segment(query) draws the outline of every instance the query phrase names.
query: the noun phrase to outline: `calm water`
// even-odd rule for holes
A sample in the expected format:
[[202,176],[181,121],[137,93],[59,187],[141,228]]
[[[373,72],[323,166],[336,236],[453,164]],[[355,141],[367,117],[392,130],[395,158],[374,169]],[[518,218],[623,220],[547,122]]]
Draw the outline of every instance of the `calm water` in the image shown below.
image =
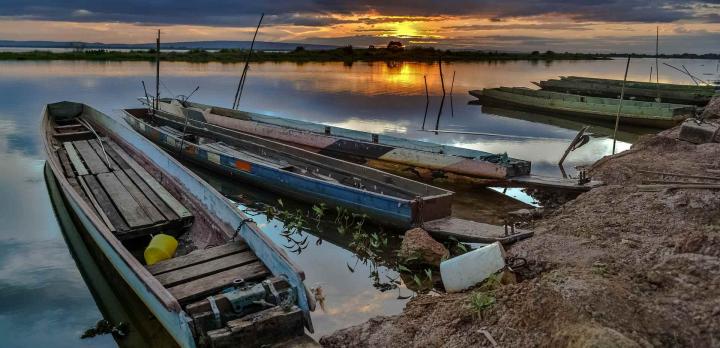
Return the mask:
[[[68,251],[50,205],[42,173],[43,163],[38,129],[42,104],[64,100],[84,101],[107,113],[138,105],[135,99],[143,94],[140,81],[154,82],[152,64],[144,62],[118,63],[76,62],[0,62],[0,263],[0,335],[3,346],[44,346],[67,347],[116,345],[110,336],[79,340],[80,334],[102,316]],[[445,64],[444,68],[448,93],[453,72],[456,72],[451,114],[449,99],[439,123],[440,128],[535,137],[527,140],[448,134],[437,135],[420,131],[425,107],[425,89],[422,77],[426,74],[431,98],[426,128],[435,126],[440,90],[437,65],[407,63],[395,65],[358,63],[348,66],[341,63],[313,64],[271,63],[252,65],[241,104],[244,109],[368,131],[399,134],[404,136],[494,152],[506,152],[511,156],[531,160],[536,173],[558,175],[559,171],[554,164],[582,124],[568,121],[543,118],[545,123],[533,122],[532,115],[469,105],[468,89],[501,86],[532,86],[530,82],[562,75],[589,75],[622,79],[625,61],[539,63],[519,62]],[[359,263],[351,273],[346,264],[354,265],[358,258],[347,248],[348,241],[333,235],[310,236],[310,247],[299,255],[292,254],[306,273],[309,286],[322,285],[327,299],[326,310],[314,313],[314,323],[319,335],[361,322],[373,316],[398,313],[405,303],[396,296],[412,294],[407,288],[383,292],[376,289],[368,277],[373,267]],[[240,65],[164,63],[162,95],[186,94],[199,85],[194,101],[229,106],[241,69]],[[609,153],[612,141],[601,137],[610,130],[593,126],[594,137],[590,143],[569,156],[566,168],[591,162]],[[249,193],[241,186],[210,176],[212,183],[245,206],[249,203],[237,197],[272,201],[276,198]],[[683,64],[698,76],[715,72],[715,61],[669,61],[676,66]],[[631,64],[630,79],[647,80],[652,60],[636,60]],[[661,68],[661,81],[689,83],[689,79],[667,68]],[[626,149],[637,134],[621,132],[620,150]],[[278,222],[266,223],[267,233],[280,242]],[[502,204],[504,199],[481,193],[487,202]],[[381,273],[393,277],[394,272],[378,264]]]

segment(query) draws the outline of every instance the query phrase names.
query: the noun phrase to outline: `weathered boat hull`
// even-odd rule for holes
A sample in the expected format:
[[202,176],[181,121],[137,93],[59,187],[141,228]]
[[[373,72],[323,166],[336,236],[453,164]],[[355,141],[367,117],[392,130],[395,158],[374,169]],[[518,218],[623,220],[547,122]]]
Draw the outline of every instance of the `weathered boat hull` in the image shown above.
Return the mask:
[[[115,141],[124,144],[164,173],[168,178],[181,184],[188,194],[206,209],[213,212],[219,221],[230,226],[239,226],[236,231],[249,247],[274,275],[284,277],[296,290],[298,306],[303,309],[307,326],[312,329],[307,296],[304,290],[303,275],[294,265],[283,251],[274,246],[267,236],[255,230],[254,224],[245,223],[245,217],[214,189],[162,150],[119,121],[83,104],[68,102],[47,105],[43,111],[43,132],[49,129],[50,117],[49,109],[53,109],[53,114],[72,114],[82,112],[83,117]],[[63,169],[58,161],[52,157],[54,150],[48,140],[47,135],[43,134],[43,145],[48,159],[46,163],[54,178],[61,195],[76,218],[83,230],[112,265],[122,279],[132,290],[161,324],[180,347],[195,347],[196,343],[191,329],[189,325],[190,319],[177,301],[168,291],[113,235],[107,226],[89,205],[71,185],[63,173]]]
[[[410,199],[381,194],[304,176],[285,170],[238,158],[230,153],[224,153],[205,146],[183,141],[178,137],[158,127],[154,127],[133,115],[146,109],[125,110],[125,121],[139,133],[181,159],[191,161],[212,170],[305,202],[314,203],[325,203],[331,206],[339,206],[347,208],[354,212],[367,214],[372,219],[383,224],[403,228],[408,228],[421,222],[449,216],[451,212],[452,192],[413,182],[406,179],[379,172],[350,163],[319,155],[289,146],[264,140],[264,145],[278,147],[287,154],[307,158],[315,156],[314,160],[355,174],[362,177],[375,176],[384,183],[412,188],[417,194],[417,198]],[[209,132],[205,129],[189,125],[188,130],[212,136],[230,144],[243,134],[237,134],[233,137]],[[163,122],[180,126],[179,120],[173,121],[171,116],[158,111],[158,115],[168,116]],[[263,142],[262,139],[253,138],[252,142]],[[154,121],[158,122],[161,118],[156,116]],[[183,147],[182,154],[180,150],[181,142]]]
[[[613,105],[613,101],[605,98],[597,98],[610,103],[598,106],[596,110],[591,109],[596,105],[580,105],[589,103],[579,100],[586,100],[593,97],[584,97],[575,95],[552,92],[536,91],[518,88],[502,88],[496,89],[474,90],[468,92],[484,105],[499,106],[511,106],[518,109],[583,118],[609,123],[614,123],[616,116],[617,104]],[[642,127],[665,128],[673,127],[694,114],[695,107],[685,105],[681,108],[675,109],[645,109],[631,105],[644,102],[625,101],[620,116],[620,123]],[[515,93],[520,90],[524,93],[530,92],[552,94],[580,99],[577,101],[569,101],[561,99],[550,99],[539,96]],[[654,116],[654,112],[665,114],[660,116]],[[637,110],[638,114],[628,112]]]
[[425,168],[431,170],[481,178],[500,179],[529,174],[531,162],[475,150],[358,131],[289,119],[234,110],[196,103],[187,102],[185,107],[176,100],[161,100],[159,109],[173,114],[262,137],[304,146],[313,151],[332,156],[343,155],[363,159],[367,161],[379,161],[397,164],[412,168]]
[[[715,93],[712,87],[704,87],[667,84],[654,84],[645,82],[633,81],[627,81],[625,85],[624,92],[626,98],[636,98],[640,100],[653,101],[659,97],[662,101],[674,103],[687,104],[702,106],[706,105]],[[538,86],[545,90],[567,93],[612,98],[618,98],[622,91],[622,80],[615,80],[579,77],[562,77],[560,80],[553,79],[537,83]]]
[[158,347],[171,346],[176,342],[159,322],[150,319],[153,315],[123,280],[105,254],[95,242],[91,235],[82,225],[78,216],[70,206],[47,162],[44,169],[44,175],[52,206],[69,250],[104,319],[115,325],[122,323],[126,324],[128,335],[116,340],[120,347],[129,347],[152,346]]

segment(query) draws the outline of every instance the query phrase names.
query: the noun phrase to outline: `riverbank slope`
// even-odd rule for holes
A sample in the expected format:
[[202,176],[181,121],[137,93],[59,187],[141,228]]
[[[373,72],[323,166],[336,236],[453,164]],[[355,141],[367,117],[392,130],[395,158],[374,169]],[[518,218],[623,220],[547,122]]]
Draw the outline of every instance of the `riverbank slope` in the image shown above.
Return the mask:
[[[536,236],[513,246],[508,253],[528,259],[528,267],[518,269],[520,283],[502,286],[491,294],[495,302],[479,312],[468,308],[472,291],[457,294],[421,295],[410,301],[401,315],[374,318],[364,324],[338,331],[322,339],[321,344],[331,347],[365,347],[416,346],[445,347],[478,346],[526,347],[539,346],[569,347],[716,346],[720,343],[720,190],[669,190],[644,193],[636,185],[659,178],[645,171],[656,171],[711,176],[707,169],[720,169],[720,143],[696,145],[678,140],[679,127],[654,135],[644,137],[628,151],[601,159],[590,168],[593,178],[605,181],[607,185],[583,194],[536,223]],[[705,113],[720,116],[720,98],[716,97]]]

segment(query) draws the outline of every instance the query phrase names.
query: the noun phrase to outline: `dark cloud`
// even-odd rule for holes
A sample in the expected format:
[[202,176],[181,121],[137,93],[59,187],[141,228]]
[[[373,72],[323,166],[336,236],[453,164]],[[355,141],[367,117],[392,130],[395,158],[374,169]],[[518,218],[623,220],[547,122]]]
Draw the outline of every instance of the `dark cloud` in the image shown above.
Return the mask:
[[[671,22],[680,20],[717,21],[717,14],[712,14],[719,2],[714,0],[508,0],[500,2],[488,0],[448,0],[444,1],[386,0],[355,1],[347,0],[334,1],[328,0],[247,1],[207,0],[202,2],[175,0],[136,0],[114,1],[67,0],[61,2],[54,0],[2,0],[0,4],[0,18],[15,18],[66,21],[112,21],[148,24],[191,24],[221,26],[254,26],[260,13],[268,13],[268,24],[322,26],[349,22],[342,19],[333,18],[330,14],[361,14],[373,11],[386,16],[415,16],[419,18],[439,16],[479,16],[498,21],[511,17],[524,17],[544,15],[563,15],[579,21],[644,22]],[[387,21],[392,19],[361,19],[357,22]]]
[[460,31],[493,30],[508,30],[527,29],[550,30],[570,30],[579,31],[590,30],[588,25],[580,23],[543,23],[539,24],[508,24],[504,25],[486,24],[466,25],[448,26],[442,27],[445,29]]

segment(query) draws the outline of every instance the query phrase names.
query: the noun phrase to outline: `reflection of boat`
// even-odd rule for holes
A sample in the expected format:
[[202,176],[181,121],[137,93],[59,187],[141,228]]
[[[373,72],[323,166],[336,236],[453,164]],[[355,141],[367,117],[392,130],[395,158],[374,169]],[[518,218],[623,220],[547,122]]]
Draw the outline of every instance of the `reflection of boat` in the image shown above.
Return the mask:
[[191,102],[180,103],[178,100],[162,99],[159,104],[161,109],[176,115],[186,116],[193,122],[204,122],[250,134],[306,147],[312,151],[333,156],[341,155],[359,159],[371,166],[399,166],[484,178],[501,179],[528,174],[530,170],[530,162],[479,151],[385,135],[328,126],[320,124],[229,109]]
[[[643,100],[652,101],[659,97],[663,101],[682,104],[706,105],[715,93],[713,86],[682,85],[678,84],[642,82],[636,81],[625,81],[624,95],[628,98],[635,98]],[[619,80],[583,77],[570,76],[553,79],[537,83],[543,90],[611,98],[619,98],[624,80]]]
[[170,113],[158,111],[153,115],[146,109],[125,109],[126,121],[141,134],[158,144],[170,152],[213,170],[299,200],[312,203],[320,203],[348,208],[352,211],[366,214],[375,220],[384,224],[407,228],[420,222],[443,218],[450,215],[453,192],[449,191],[370,168],[308,151],[292,146],[211,125],[203,126],[185,125],[182,119]]
[[[48,166],[58,190],[86,242],[109,262],[122,279],[179,345],[184,347],[242,340],[259,344],[303,334],[303,322],[312,330],[302,272],[298,270],[283,251],[275,245],[250,221],[215,190],[164,152],[117,120],[81,103],[62,102],[46,105],[42,124],[44,146]],[[179,236],[180,245],[176,257],[151,265],[144,265],[138,257],[150,234],[159,232]],[[247,289],[238,284],[262,283],[261,288],[266,289],[268,307],[247,306]],[[282,335],[272,330],[271,322],[283,324]],[[230,330],[238,325],[244,325],[244,330]]]
[[[528,112],[520,110],[515,110],[491,106],[482,106],[483,113],[495,115],[549,125],[578,131],[588,124],[592,124],[590,130],[595,136],[609,137],[613,137],[613,129],[606,124],[598,122],[594,123],[582,122],[571,117],[555,116]],[[634,143],[641,135],[655,133],[657,129],[635,127],[628,125],[624,125],[618,129],[617,136],[617,140],[629,143]],[[477,103],[476,100],[470,103]]]
[[[527,110],[553,113],[585,118],[601,121],[614,123],[618,110],[619,99],[592,97],[531,89],[519,87],[502,87],[479,90],[473,90],[468,93],[478,98],[483,105],[510,106]],[[620,123],[648,127],[669,128],[679,123],[686,118],[694,115],[696,107],[688,105],[624,100],[621,107]]]
[[119,347],[171,347],[177,344],[158,321],[149,319],[153,316],[142,301],[123,280],[121,276],[91,239],[88,232],[83,228],[81,223],[74,221],[68,203],[63,199],[58,182],[53,175],[49,165],[45,165],[45,178],[53,208],[68,248],[103,317],[115,326],[127,325],[126,336],[113,335]]

